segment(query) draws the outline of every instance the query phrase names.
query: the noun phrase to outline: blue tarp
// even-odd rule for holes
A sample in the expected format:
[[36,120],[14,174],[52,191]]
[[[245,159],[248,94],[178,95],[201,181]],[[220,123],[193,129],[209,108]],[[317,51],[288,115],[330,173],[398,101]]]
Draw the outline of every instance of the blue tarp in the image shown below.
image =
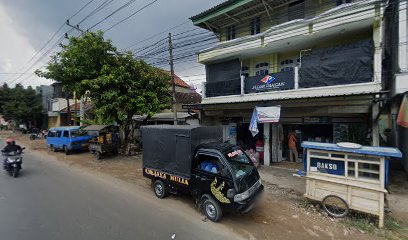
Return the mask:
[[380,156],[389,157],[402,158],[402,154],[398,148],[385,147],[362,146],[362,147],[357,149],[340,147],[336,144],[326,143],[311,142],[305,141],[301,144],[302,148],[309,149],[314,149],[331,151],[342,152],[361,154],[367,155]]

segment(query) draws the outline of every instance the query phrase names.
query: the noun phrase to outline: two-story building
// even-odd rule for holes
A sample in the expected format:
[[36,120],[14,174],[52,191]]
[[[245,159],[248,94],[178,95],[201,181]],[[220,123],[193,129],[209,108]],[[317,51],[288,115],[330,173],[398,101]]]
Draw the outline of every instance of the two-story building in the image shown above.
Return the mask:
[[[224,139],[247,148],[255,148],[255,140],[262,139],[264,146],[264,163],[277,162],[287,157],[287,134],[294,129],[300,142],[305,140],[325,142],[352,141],[375,145],[379,145],[378,117],[383,87],[382,73],[384,14],[386,3],[374,0],[229,0],[190,18],[194,25],[213,32],[220,39],[217,44],[198,53],[198,62],[206,65],[206,81],[203,85],[202,114],[202,123],[208,125],[224,125]],[[260,126],[261,133],[253,137],[248,129],[254,107],[259,106],[264,107],[281,105],[280,122],[275,124],[265,123]]]
[[[389,128],[389,136],[386,136],[388,146],[398,147],[403,153],[403,165],[407,173],[408,171],[408,120],[406,116],[408,116],[408,35],[408,6],[407,1],[391,0],[385,14],[386,18],[385,47],[385,52],[386,58],[384,62],[385,67],[384,70],[387,81],[386,83],[388,91],[386,104],[383,111],[388,115],[388,121],[387,128]],[[403,98],[406,98],[404,105]]]

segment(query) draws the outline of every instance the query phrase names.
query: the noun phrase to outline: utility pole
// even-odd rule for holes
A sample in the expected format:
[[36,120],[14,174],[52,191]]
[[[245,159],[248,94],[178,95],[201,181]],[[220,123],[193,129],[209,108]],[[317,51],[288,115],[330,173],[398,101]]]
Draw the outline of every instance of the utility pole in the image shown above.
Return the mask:
[[69,20],[66,20],[66,25],[67,25],[83,33],[87,32],[79,28],[79,25],[77,25],[75,26],[70,24]]
[[175,84],[174,67],[173,58],[173,54],[172,50],[173,50],[172,42],[171,33],[169,33],[169,46],[170,62],[170,66],[172,82],[172,105],[174,116],[174,125],[177,125],[177,118],[176,101]]
[[[75,119],[74,123],[76,122],[77,116],[76,116],[78,111],[77,106],[77,96],[75,90],[74,93],[74,103]],[[80,106],[80,125],[82,125],[83,115],[84,115],[83,110],[83,98],[81,95]],[[71,125],[71,111],[69,103],[69,87],[68,90],[68,96],[67,100],[68,108],[68,125]],[[70,24],[69,20],[66,20],[66,25],[70,26],[70,27],[75,29],[79,31],[83,34],[87,31],[82,30],[78,25],[75,26]],[[68,33],[65,33],[65,38],[69,39],[68,34]]]

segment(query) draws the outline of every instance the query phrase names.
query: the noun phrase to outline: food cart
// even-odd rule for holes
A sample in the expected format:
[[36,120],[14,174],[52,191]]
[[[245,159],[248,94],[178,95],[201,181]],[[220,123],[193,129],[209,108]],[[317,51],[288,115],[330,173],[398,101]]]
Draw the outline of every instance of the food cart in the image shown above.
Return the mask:
[[119,143],[117,127],[112,125],[91,125],[84,128],[85,131],[87,131],[88,135],[92,136],[92,138],[89,142],[89,150],[94,156],[97,160],[101,159],[102,155],[109,154],[109,153],[113,154],[117,154],[118,152]]
[[386,187],[388,183],[388,163],[390,157],[401,158],[402,156],[401,152],[396,148],[363,146],[352,143],[340,143],[336,144],[309,142],[301,142],[304,149],[304,161],[306,173],[306,192],[304,196],[313,200],[321,201],[324,208],[328,214],[334,217],[345,217],[350,209],[379,216],[379,227],[383,227],[384,217],[384,199],[387,192]]

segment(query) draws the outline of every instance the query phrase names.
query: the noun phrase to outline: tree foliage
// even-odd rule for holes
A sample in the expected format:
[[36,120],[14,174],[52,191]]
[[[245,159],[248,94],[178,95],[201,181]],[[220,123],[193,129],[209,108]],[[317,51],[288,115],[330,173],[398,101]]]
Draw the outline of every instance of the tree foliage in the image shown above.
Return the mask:
[[30,86],[25,89],[21,84],[17,84],[14,88],[9,88],[7,84],[4,84],[0,89],[0,112],[3,116],[6,121],[10,121],[11,120],[17,123],[26,123],[31,122],[35,124],[41,118],[42,104],[40,95],[36,93],[34,89]]
[[[61,45],[61,51],[52,56],[50,61],[47,66],[45,71],[36,70],[36,74],[42,77],[54,80],[60,83],[65,89],[69,88],[73,91],[80,91],[79,87],[82,80],[90,79],[94,79],[100,76],[103,66],[111,64],[113,62],[114,58],[111,53],[116,51],[110,40],[105,40],[102,32],[89,32],[80,37],[71,37],[67,45]],[[84,92],[79,92],[80,96],[84,94]]]
[[[60,83],[65,89],[69,88],[76,91],[79,96],[84,96],[90,99],[95,111],[97,120],[103,119],[103,122],[108,123],[116,122],[121,125],[124,125],[128,132],[133,115],[138,114],[150,116],[168,107],[171,102],[171,98],[169,93],[170,83],[170,75],[166,72],[160,69],[150,66],[142,60],[133,59],[132,53],[118,54],[115,46],[113,46],[110,40],[105,40],[102,32],[87,32],[83,36],[70,38],[69,44],[62,46],[62,51],[53,56],[47,67],[46,71],[36,71],[37,75],[54,80]],[[127,133],[125,137],[127,140]]]
[[138,114],[150,116],[164,109],[168,108],[171,100],[169,92],[170,76],[161,70],[148,65],[143,61],[134,59],[130,54],[116,56],[114,63],[104,66],[101,72],[101,76],[95,79],[82,81],[81,88],[89,93],[85,96],[90,97],[96,111],[96,115],[108,120],[113,120],[120,124],[128,124],[131,120],[134,114]]

